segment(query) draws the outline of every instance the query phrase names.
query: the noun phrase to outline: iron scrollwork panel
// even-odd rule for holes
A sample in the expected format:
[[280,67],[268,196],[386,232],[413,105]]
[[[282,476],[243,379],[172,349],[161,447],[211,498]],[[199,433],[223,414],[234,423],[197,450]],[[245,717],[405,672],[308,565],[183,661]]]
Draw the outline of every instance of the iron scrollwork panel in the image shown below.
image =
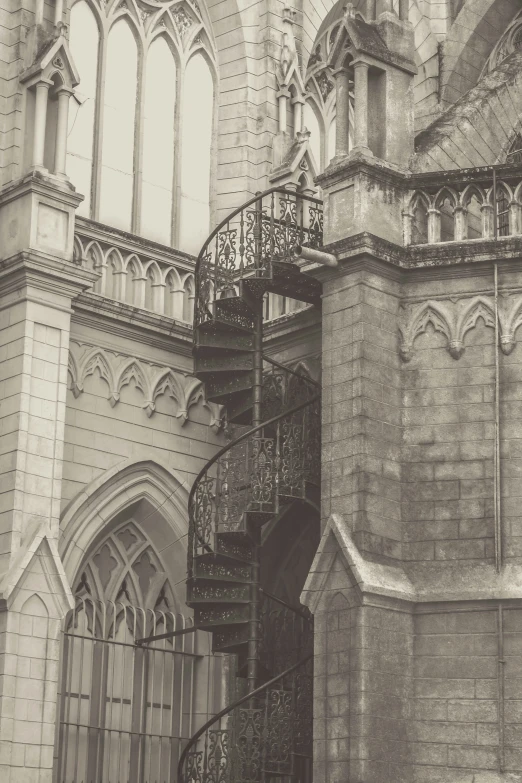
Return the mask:
[[226,229],[219,232],[217,236],[216,289],[216,298],[234,289],[235,280],[237,275],[236,262],[237,250],[236,246],[237,242],[237,229],[232,229],[227,225]]
[[226,729],[210,729],[208,733],[208,742],[205,775],[203,783],[231,783],[230,735],[230,731]]
[[294,421],[292,416],[280,421],[278,428],[278,477],[279,493],[285,496],[296,498],[304,497],[305,466],[304,453],[305,440],[303,423]]
[[273,438],[253,436],[251,444],[250,474],[250,496],[249,511],[270,512],[275,510],[275,443]]
[[218,502],[217,525],[219,532],[230,532],[237,531],[242,529],[243,516],[248,502],[248,441],[243,441],[227,452],[220,459],[218,465]]
[[193,506],[194,550],[197,553],[203,551],[213,543],[213,533],[215,510],[215,478],[205,474],[201,479],[198,484],[194,498]]
[[281,689],[270,689],[266,695],[266,723],[263,766],[268,772],[290,775],[292,771],[293,732],[293,722],[295,718],[292,692]]
[[236,730],[234,760],[234,775],[233,779],[239,783],[260,783],[262,766],[263,730],[264,726],[263,715],[263,710],[258,708],[238,708],[235,716]]

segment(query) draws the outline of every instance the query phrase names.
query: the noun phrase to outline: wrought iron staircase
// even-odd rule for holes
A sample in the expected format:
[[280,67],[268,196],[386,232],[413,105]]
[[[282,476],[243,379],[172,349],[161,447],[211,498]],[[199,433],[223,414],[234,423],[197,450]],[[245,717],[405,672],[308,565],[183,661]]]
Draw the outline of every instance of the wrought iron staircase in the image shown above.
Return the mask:
[[268,291],[320,306],[320,283],[300,272],[292,251],[297,246],[319,247],[322,242],[322,204],[318,199],[276,187],[250,200],[221,223],[204,245],[197,261],[194,326],[195,374],[205,382],[207,400],[227,406],[228,422],[240,432],[207,463],[194,482],[189,499],[189,525],[187,604],[193,608],[195,627],[211,632],[213,651],[236,654],[239,689],[247,692],[201,728],[186,746],[178,767],[178,783],[309,783],[311,779],[311,739],[312,645],[311,618],[302,606],[289,606],[282,600],[263,591],[260,562],[264,528],[298,503],[318,503],[320,464],[320,396],[318,384],[263,355],[263,298]]

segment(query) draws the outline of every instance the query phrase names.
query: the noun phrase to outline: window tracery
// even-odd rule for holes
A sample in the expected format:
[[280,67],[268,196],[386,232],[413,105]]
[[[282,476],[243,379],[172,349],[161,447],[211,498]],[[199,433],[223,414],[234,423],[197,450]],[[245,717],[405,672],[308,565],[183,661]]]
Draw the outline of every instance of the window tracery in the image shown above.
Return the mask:
[[[305,81],[306,85],[305,125],[311,133],[310,144],[319,171],[323,170],[335,156],[336,140],[336,94],[334,76],[325,65],[329,57],[340,27],[339,18],[334,18],[326,28],[320,33],[309,60]],[[350,87],[349,126],[349,149],[353,148],[353,137],[354,117],[353,112],[354,100],[353,83]],[[340,9],[340,13],[344,13],[344,9]]]
[[[122,0],[77,0],[70,11],[70,45],[80,73],[76,102],[70,113],[67,162],[67,173],[77,190],[85,195],[79,214],[166,244],[174,244],[189,252],[195,252],[208,232],[210,219],[210,189],[215,97],[215,58],[206,12],[196,0]],[[190,218],[192,232],[186,229]]]
[[164,610],[175,611],[174,596],[163,567],[150,540],[139,526],[132,520],[128,520],[101,541],[80,572],[73,592],[78,599],[87,597],[101,602],[116,601],[157,610],[160,602]]
[[495,69],[508,57],[516,51],[522,50],[522,10],[516,14],[516,15],[502,35],[491,52],[482,71],[481,78]]

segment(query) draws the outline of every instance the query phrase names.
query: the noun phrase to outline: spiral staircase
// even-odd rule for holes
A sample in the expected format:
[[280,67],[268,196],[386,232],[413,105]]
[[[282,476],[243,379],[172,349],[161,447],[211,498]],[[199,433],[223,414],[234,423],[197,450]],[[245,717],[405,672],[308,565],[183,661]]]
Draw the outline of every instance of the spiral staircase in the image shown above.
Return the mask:
[[178,765],[178,783],[311,783],[313,640],[311,616],[303,606],[290,604],[262,589],[261,556],[266,531],[302,503],[318,506],[320,473],[320,397],[318,383],[272,360],[263,354],[263,302],[266,293],[278,293],[320,307],[320,283],[300,271],[293,254],[297,246],[319,247],[322,243],[322,202],[287,189],[274,188],[253,198],[223,221],[207,240],[197,260],[194,325],[195,374],[205,383],[207,401],[225,405],[233,439],[210,460],[196,478],[189,497],[189,526],[187,604],[193,608],[195,626],[212,634],[212,651],[236,654],[236,700],[209,721],[188,741]]

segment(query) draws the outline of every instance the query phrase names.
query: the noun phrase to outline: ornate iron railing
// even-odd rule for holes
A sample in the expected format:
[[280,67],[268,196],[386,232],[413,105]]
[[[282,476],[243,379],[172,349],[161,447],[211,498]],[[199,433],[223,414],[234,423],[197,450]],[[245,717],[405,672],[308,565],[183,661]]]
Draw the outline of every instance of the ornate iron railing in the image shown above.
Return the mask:
[[308,484],[319,486],[320,480],[320,397],[317,383],[303,375],[295,373],[272,360],[264,359],[269,367],[264,374],[263,393],[263,423],[244,432],[220,450],[201,470],[193,484],[189,497],[188,573],[191,577],[193,560],[198,555],[217,551],[217,535],[223,532],[244,532],[245,514],[274,515],[280,511],[281,505],[299,499],[306,499]]
[[179,761],[177,783],[230,783],[235,780],[244,783],[257,783],[273,780],[298,780],[304,783],[311,783],[312,747],[311,726],[302,717],[311,715],[313,674],[312,667],[313,654],[309,654],[252,692],[238,699],[203,725],[186,746]]
[[322,244],[323,228],[322,200],[283,188],[273,188],[256,196],[228,216],[212,233],[201,250],[196,263],[196,286],[194,322],[195,326],[212,318],[214,302],[236,290],[240,280],[247,277],[270,278],[272,261],[292,261],[292,251],[298,244],[317,248]]

